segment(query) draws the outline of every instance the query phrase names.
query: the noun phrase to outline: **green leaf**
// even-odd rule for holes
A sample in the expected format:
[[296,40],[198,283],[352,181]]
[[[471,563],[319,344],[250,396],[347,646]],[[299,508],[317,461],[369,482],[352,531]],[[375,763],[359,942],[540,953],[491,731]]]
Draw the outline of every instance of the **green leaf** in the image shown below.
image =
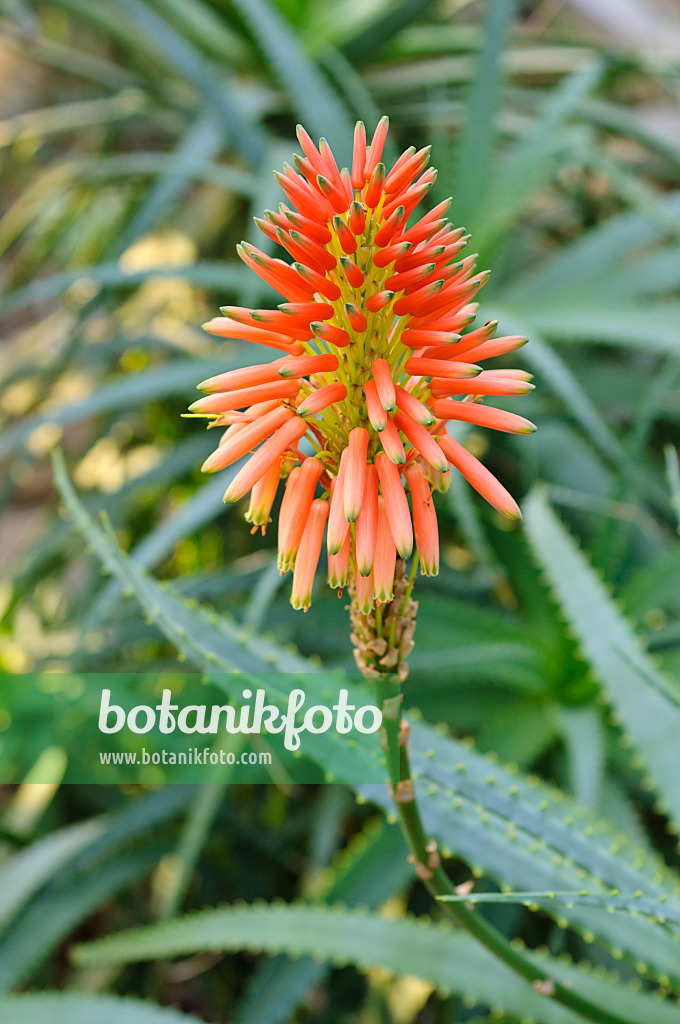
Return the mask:
[[[412,870],[407,858],[407,851],[399,828],[374,818],[369,821],[363,830],[352,838],[322,877],[319,886],[314,889],[313,898],[321,902],[343,902],[350,906],[362,905],[375,909],[401,889],[412,878]],[[234,1017],[234,1024],[281,1024],[290,1019],[310,989],[318,985],[330,967],[311,957],[290,959],[281,955],[258,965],[249,980],[246,992]]]
[[570,788],[577,800],[584,806],[595,810],[599,805],[600,792],[603,785],[605,752],[601,716],[598,709],[591,707],[561,707],[558,714],[559,725],[566,747],[569,768]]
[[667,445],[664,450],[666,472],[671,498],[671,504],[677,520],[677,528],[679,534],[680,532],[680,457],[677,449],[671,445]]
[[292,28],[272,5],[265,0],[233,0],[234,5],[250,28],[281,82],[287,90],[296,113],[310,134],[327,137],[341,166],[350,159],[353,125],[343,102],[312,60],[301,47]]
[[535,126],[514,147],[495,175],[483,208],[483,216],[471,224],[475,247],[485,258],[520,218],[528,204],[555,173],[560,161],[568,157],[573,161],[578,158],[578,152],[582,145],[583,130],[565,128],[564,123],[576,110],[583,97],[596,86],[603,73],[603,63],[598,59],[589,59],[556,87],[541,110]]
[[[680,889],[677,876],[625,837],[615,833],[607,822],[593,817],[560,792],[494,762],[471,749],[471,744],[448,738],[417,722],[411,723],[412,760],[418,796],[427,832],[437,838],[445,854],[461,858],[478,871],[513,889],[570,890],[640,892],[651,899],[671,902],[680,908]],[[626,917],[591,908],[564,908],[558,919],[578,929],[589,942],[596,938],[620,956],[628,956],[636,963],[648,964],[657,975],[672,977],[680,984],[680,972],[677,941],[662,927],[647,919]],[[390,811],[390,797],[375,786],[361,787],[362,794]]]
[[348,39],[344,41],[340,49],[346,59],[354,64],[358,64],[374,59],[382,47],[418,18],[425,14],[432,5],[435,0],[403,0],[399,5],[391,4],[383,7],[375,18]]
[[191,38],[195,43],[221,62],[245,64],[251,55],[250,49],[241,37],[229,25],[226,18],[220,16],[214,8],[200,0],[156,0],[157,6],[161,7],[182,32]]
[[[224,505],[223,494],[239,468],[238,464],[225,472],[218,475],[198,489],[191,498],[164,519],[140,541],[130,553],[130,557],[139,564],[147,568],[153,568],[172,552],[177,542],[203,527],[222,514],[229,512],[230,507]],[[84,624],[85,631],[91,630],[108,616],[123,588],[118,581],[110,581],[98,595],[88,614]]]
[[664,693],[666,686],[656,667],[582,552],[550,507],[542,493],[535,490],[525,504],[525,519],[528,538],[590,665],[604,688],[623,726],[637,746],[671,816],[680,823],[680,791],[678,787],[678,737],[680,733],[680,708]]
[[158,863],[159,847],[153,849],[121,856],[92,873],[86,873],[54,892],[47,892],[36,899],[9,929],[0,943],[0,992],[7,992],[30,976],[35,969],[76,926],[117,893],[131,885]]
[[105,826],[103,819],[89,821],[56,831],[10,857],[0,868],[0,931],[13,919],[24,904],[71,858],[103,833]]
[[167,1007],[160,1007],[135,999],[104,995],[98,996],[59,992],[43,992],[38,994],[26,994],[0,1000],[0,1017],[4,1024],[53,1024],[131,1024],[198,1024],[198,1018]]
[[548,337],[567,342],[580,343],[585,342],[607,344],[617,347],[639,349],[646,353],[679,355],[680,351],[680,303],[672,301],[634,304],[618,301],[612,308],[605,298],[600,306],[590,305],[587,297],[581,296],[578,306],[569,300],[563,301],[561,296],[556,296],[556,301],[547,307],[535,302],[522,311],[509,308],[510,314],[514,311],[523,316],[541,333]]
[[554,905],[572,906],[577,905],[592,906],[612,911],[643,915],[651,918],[659,923],[680,925],[680,913],[677,908],[669,910],[664,902],[645,899],[641,894],[593,894],[582,892],[554,892],[472,893],[465,895],[445,895],[438,898],[444,902],[469,902],[475,904],[493,903],[498,904],[507,904],[518,903],[527,907]]
[[466,119],[459,146],[455,179],[452,191],[456,199],[456,215],[462,222],[469,223],[475,219],[494,172],[494,148],[496,137],[496,119],[503,76],[502,56],[516,7],[515,0],[490,0],[487,9],[483,48],[479,57],[466,105]]
[[238,99],[189,41],[146,3],[141,0],[117,0],[116,6],[122,8],[142,31],[152,47],[163,55],[170,67],[179,72],[198,89],[207,108],[212,110],[234,145],[252,166],[258,166],[262,158],[264,149],[261,130],[254,122],[241,113]]
[[[506,1015],[533,1018],[547,1024],[574,1024],[582,1018],[543,997],[464,932],[435,925],[424,919],[389,920],[371,913],[337,907],[329,908],[300,905],[226,907],[194,914],[174,922],[112,936],[75,948],[75,962],[85,966],[152,960],[207,951],[283,951],[293,955],[312,955],[338,965],[353,964],[366,971],[380,966],[397,975],[415,975],[434,983],[440,992],[461,995],[471,1003],[497,1007]],[[676,1024],[680,1019],[680,1007],[660,1003],[647,994],[638,993],[551,958],[528,953],[551,977],[578,987],[579,992],[597,1004],[632,1020],[654,1020],[656,1024]]]

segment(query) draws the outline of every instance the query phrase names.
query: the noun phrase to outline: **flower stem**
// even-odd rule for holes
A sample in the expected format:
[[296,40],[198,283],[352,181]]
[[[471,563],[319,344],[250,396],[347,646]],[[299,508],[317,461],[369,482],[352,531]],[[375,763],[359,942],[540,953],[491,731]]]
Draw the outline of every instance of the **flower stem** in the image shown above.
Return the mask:
[[[401,713],[402,697],[402,682],[407,674],[403,649],[401,645],[396,659],[384,653],[378,641],[387,639],[394,645],[394,624],[399,634],[399,622],[409,605],[413,624],[417,607],[410,599],[413,577],[411,573],[405,590],[397,598],[395,585],[395,603],[399,600],[398,610],[388,606],[380,615],[363,621],[373,626],[377,647],[364,635],[361,649],[363,656],[356,659],[364,675],[375,684],[378,702],[383,714],[382,742],[385,752],[389,776],[389,783],[402,830],[408,844],[416,873],[434,898],[446,895],[458,895],[455,887],[441,865],[436,841],[428,837],[421,815],[412,776],[408,749],[409,727]],[[442,909],[508,967],[529,982],[538,993],[570,1009],[594,1024],[631,1024],[630,1020],[595,1004],[553,977],[517,948],[476,910],[470,908],[463,903],[441,901]],[[372,646],[383,653],[371,663],[365,656]],[[405,565],[398,563],[397,572],[405,576]],[[384,628],[389,621],[392,628],[388,633]]]

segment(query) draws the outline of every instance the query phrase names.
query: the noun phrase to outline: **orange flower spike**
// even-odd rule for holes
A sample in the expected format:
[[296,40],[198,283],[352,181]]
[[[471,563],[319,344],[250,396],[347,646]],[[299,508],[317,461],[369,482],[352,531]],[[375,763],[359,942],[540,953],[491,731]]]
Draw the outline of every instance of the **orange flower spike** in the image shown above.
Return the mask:
[[[420,329],[407,329],[403,331],[401,338],[403,344],[409,348],[418,349],[423,348],[423,346],[433,346],[437,347],[447,345],[452,345],[458,342],[460,338],[460,334],[438,330]],[[430,354],[440,356],[439,352],[431,351]]]
[[251,492],[250,504],[245,516],[246,520],[253,524],[251,533],[255,533],[259,527],[265,536],[267,526],[270,521],[270,514],[280,481],[283,458],[278,458],[254,486]]
[[321,157],[324,162],[326,169],[323,173],[330,179],[338,191],[342,193],[345,192],[344,185],[341,173],[337,165],[335,158],[329,145],[325,138],[321,138],[319,142],[319,152]]
[[378,396],[383,407],[388,412],[394,409],[396,402],[396,395],[394,382],[390,365],[386,359],[381,358],[374,361],[372,365],[372,375],[376,385]]
[[302,538],[295,562],[291,603],[295,609],[307,611],[311,604],[311,596],[314,579],[320,556],[325,526],[329,511],[328,501],[321,499],[314,499],[304,524]]
[[294,564],[305,526],[306,521],[313,502],[316,488],[324,468],[322,462],[313,458],[306,458],[302,464],[295,491],[294,509],[289,521],[281,552],[284,568],[291,568]]
[[375,463],[378,473],[381,490],[390,527],[398,553],[403,558],[408,558],[411,553],[413,545],[413,533],[410,513],[399,469],[384,453],[378,453]]
[[411,243],[402,241],[393,244],[381,251],[374,254],[373,261],[375,265],[381,269],[388,266],[394,262],[395,266],[398,259],[408,253],[411,248]]
[[466,359],[483,360],[506,354],[522,347],[527,343],[528,339],[520,336],[511,336],[487,341],[475,348],[469,349],[462,354]]
[[296,496],[301,470],[301,466],[295,466],[291,471],[287,480],[279,513],[278,532],[278,567],[281,575],[291,567],[289,563],[288,540],[287,540],[292,521],[296,515]]
[[[280,512],[279,566],[294,569],[293,604],[307,608],[325,524],[331,585],[352,587],[362,608],[391,599],[396,557],[409,557],[415,537],[425,573],[437,571],[437,526],[431,494],[448,489],[452,465],[503,513],[515,516],[518,510],[505,490],[477,460],[445,433],[449,419],[518,435],[534,429],[523,417],[479,403],[478,398],[522,394],[532,389],[531,376],[520,370],[482,370],[483,361],[515,350],[525,343],[520,337],[495,338],[496,322],[473,329],[478,303],[473,300],[489,275],[476,272],[475,255],[463,255],[470,237],[448,221],[449,199],[421,215],[416,210],[436,180],[436,169],[427,167],[430,150],[409,148],[386,170],[383,155],[389,121],[382,118],[368,146],[364,124],[356,124],[351,169],[340,168],[323,138],[317,146],[302,127],[297,130],[303,154],[276,176],[288,199],[256,222],[267,238],[279,240],[292,258],[277,259],[245,242],[237,250],[244,263],[284,297],[277,309],[226,306],[205,328],[219,337],[240,339],[278,350],[275,361],[228,371],[205,380],[192,412],[221,428],[222,439],[203,467],[209,473],[250,455],[227,489],[225,500],[235,501],[252,491],[248,520],[265,528],[279,475],[289,475]],[[413,498],[413,521],[407,491]]]
[[367,151],[366,142],[366,131],[363,121],[358,121],[355,127],[354,134],[353,157],[351,175],[351,184],[354,189],[359,190],[363,189],[365,178],[365,168]]
[[357,520],[362,506],[366,484],[368,447],[370,436],[367,430],[361,427],[357,427],[349,432],[346,466],[343,485],[344,516],[349,523]]
[[223,317],[217,317],[203,324],[203,329],[216,336],[244,340],[285,351],[291,354],[301,352],[300,344],[291,336],[285,336],[274,331],[259,327],[253,322],[249,325],[243,325],[232,319]]
[[399,193],[411,183],[413,179],[423,172],[429,161],[431,147],[427,146],[416,153],[412,146],[411,152],[407,151],[398,160],[388,175],[385,182],[385,193],[390,194]]
[[349,201],[347,196],[344,191],[344,188],[340,189],[331,181],[323,175],[317,175],[317,183],[319,190],[328,201],[333,211],[339,214],[345,213],[349,205]]
[[365,488],[362,504],[356,523],[355,537],[356,563],[358,571],[361,576],[368,576],[372,570],[375,554],[378,507],[378,478],[376,469],[374,465],[367,465]]
[[331,493],[327,540],[327,546],[329,554],[333,555],[339,552],[349,531],[349,524],[344,513],[344,484],[348,455],[348,448],[344,448],[337,473],[331,482]]
[[439,570],[439,536],[437,519],[430,488],[423,467],[418,463],[414,463],[405,470],[405,477],[411,491],[413,522],[416,546],[419,554],[422,574],[428,576],[437,575]]
[[404,434],[420,455],[438,471],[445,472],[448,468],[448,462],[440,447],[425,426],[415,420],[407,413],[400,409],[394,413],[394,426]]
[[341,294],[341,290],[335,281],[330,279],[311,268],[301,263],[297,262],[293,265],[301,281],[308,285],[314,291],[318,291],[332,302],[340,298]]
[[373,572],[374,598],[376,602],[383,604],[393,600],[393,588],[397,551],[388,520],[384,497],[378,496],[378,513],[375,556]]
[[278,313],[282,315],[281,325],[284,330],[289,322],[295,323],[306,327],[313,321],[327,321],[332,319],[335,314],[333,307],[326,303],[314,302],[304,303],[281,303],[278,308]]
[[336,555],[328,554],[328,569],[327,582],[334,589],[338,590],[340,596],[343,589],[349,585],[350,575],[351,536],[349,530],[340,550]]
[[440,446],[449,461],[465,478],[478,493],[501,514],[511,519],[517,520],[521,518],[521,513],[514,499],[485,466],[452,437],[447,435],[440,438]]
[[239,472],[227,489],[224,496],[225,504],[238,501],[248,493],[260,478],[286,449],[297,442],[305,432],[307,428],[306,422],[298,416],[294,416],[281,427],[260,447]]

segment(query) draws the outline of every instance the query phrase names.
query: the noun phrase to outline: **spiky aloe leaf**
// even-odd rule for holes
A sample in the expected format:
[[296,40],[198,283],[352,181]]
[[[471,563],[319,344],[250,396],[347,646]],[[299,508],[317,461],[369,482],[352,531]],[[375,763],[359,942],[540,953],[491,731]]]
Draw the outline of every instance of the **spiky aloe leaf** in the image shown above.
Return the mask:
[[668,685],[581,550],[551,508],[542,492],[534,491],[525,504],[525,520],[529,540],[587,660],[604,689],[623,728],[633,740],[662,798],[666,810],[676,823],[680,823],[680,790],[678,786],[678,738],[680,734],[680,706],[668,694]]
[[0,1000],[0,1018],[4,1024],[41,1024],[47,1020],[52,1024],[110,1024],[114,1020],[130,1024],[198,1024],[198,1018],[167,1007],[160,1007],[135,999],[104,995],[96,996],[59,992],[43,992],[39,994],[21,995]]
[[[251,951],[282,952],[297,956],[308,955],[340,965],[353,964],[362,969],[382,967],[397,975],[415,975],[431,982],[442,992],[459,994],[472,1004],[493,1007],[496,1013],[539,1020],[546,1024],[573,1024],[582,1018],[545,998],[465,933],[436,925],[425,919],[390,920],[371,912],[341,907],[302,905],[265,905],[223,907],[190,915],[174,922],[125,932],[75,948],[75,962],[84,966],[116,964],[186,955],[202,951]],[[632,1021],[654,1020],[656,1024],[679,1024],[680,1008],[672,1003],[663,1004],[649,995],[592,975],[552,957],[535,958],[553,979],[578,987],[579,992],[592,1001]]]

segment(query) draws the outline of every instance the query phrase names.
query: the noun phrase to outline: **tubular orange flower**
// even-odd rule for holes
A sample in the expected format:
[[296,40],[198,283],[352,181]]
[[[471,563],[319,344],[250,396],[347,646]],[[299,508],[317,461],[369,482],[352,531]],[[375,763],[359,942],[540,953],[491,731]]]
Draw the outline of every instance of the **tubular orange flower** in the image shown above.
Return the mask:
[[351,170],[340,170],[326,141],[317,147],[302,127],[297,130],[303,154],[276,176],[288,200],[255,221],[268,239],[279,243],[292,262],[268,255],[245,241],[236,248],[241,259],[286,300],[273,310],[228,306],[204,327],[212,334],[278,349],[280,357],[216,375],[198,386],[206,394],[191,406],[191,413],[227,429],[202,469],[212,473],[250,454],[227,490],[224,501],[238,501],[252,491],[247,517],[254,527],[266,528],[280,477],[287,477],[279,521],[279,569],[294,569],[292,604],[307,609],[325,531],[330,585],[338,589],[351,585],[363,610],[393,600],[396,557],[408,558],[415,540],[424,574],[438,572],[438,531],[432,493],[447,490],[452,465],[495,509],[512,518],[520,516],[516,502],[484,466],[446,432],[451,420],[511,433],[531,433],[534,424],[520,416],[481,404],[487,396],[521,395],[531,390],[530,375],[516,369],[482,370],[481,362],[513,352],[527,340],[516,336],[495,338],[496,322],[471,330],[477,308],[474,298],[489,276],[476,270],[475,257],[461,255],[470,239],[448,221],[449,199],[419,217],[414,211],[433,185],[437,172],[427,169],[429,150],[409,148],[390,169],[381,162],[389,123],[383,117],[369,144],[363,123],[356,124]]
[[291,602],[294,608],[306,611],[311,603],[311,592],[323,542],[323,534],[329,510],[328,501],[321,499],[315,499],[312,503],[305,521],[303,534],[295,564]]
[[413,519],[416,545],[419,553],[422,575],[433,576],[439,572],[439,546],[438,525],[430,488],[423,467],[415,462],[406,469],[405,476],[411,492]]

